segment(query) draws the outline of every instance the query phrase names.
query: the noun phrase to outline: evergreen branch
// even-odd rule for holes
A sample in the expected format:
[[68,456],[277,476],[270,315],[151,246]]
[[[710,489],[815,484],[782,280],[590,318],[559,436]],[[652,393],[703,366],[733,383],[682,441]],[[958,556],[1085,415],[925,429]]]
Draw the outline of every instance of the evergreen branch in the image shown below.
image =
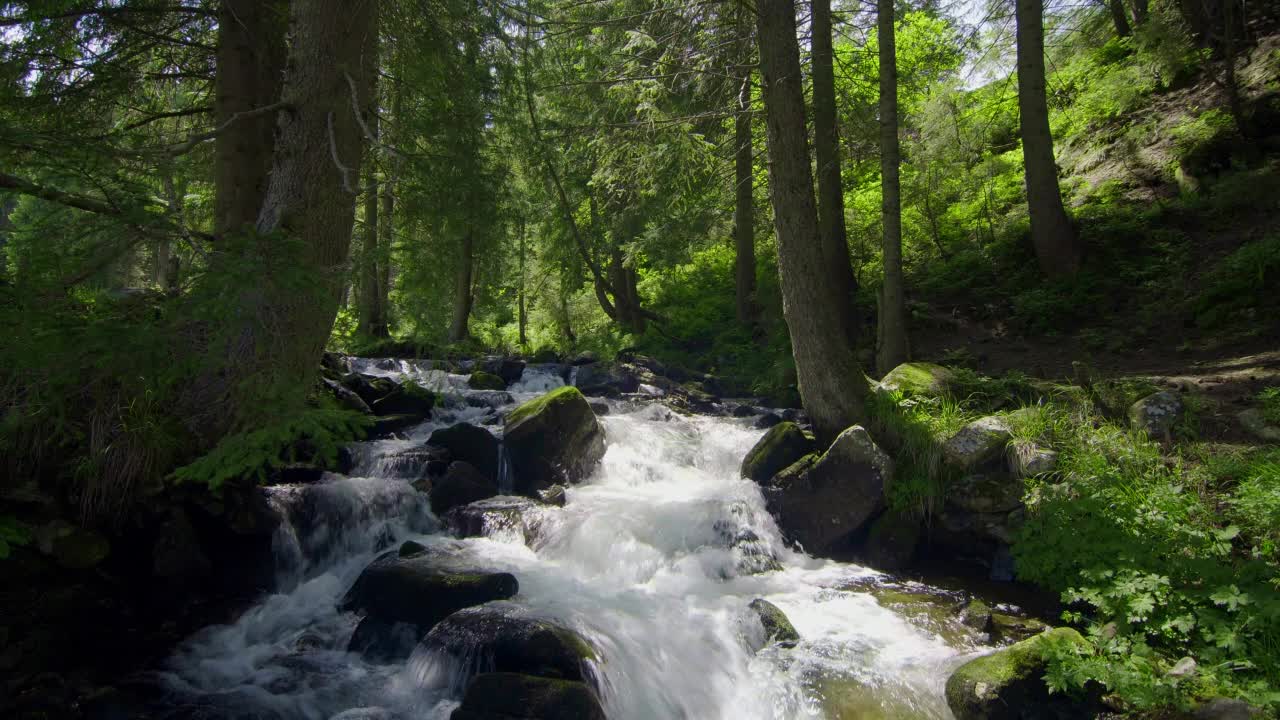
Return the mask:
[[44,15],[35,15],[0,17],[0,27],[10,27],[19,25],[65,19],[77,19],[91,15],[108,16],[145,13],[152,14],[186,14],[209,17],[214,17],[214,12],[205,8],[180,5],[151,7],[98,7],[74,10]]

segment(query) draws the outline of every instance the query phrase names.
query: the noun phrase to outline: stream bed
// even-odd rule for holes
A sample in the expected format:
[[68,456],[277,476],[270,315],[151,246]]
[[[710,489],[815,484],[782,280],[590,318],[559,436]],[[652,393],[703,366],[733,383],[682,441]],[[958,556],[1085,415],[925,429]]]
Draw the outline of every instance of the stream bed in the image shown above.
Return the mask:
[[[605,709],[612,720],[738,720],[807,718],[922,719],[952,718],[942,695],[947,674],[964,659],[986,649],[984,638],[962,626],[952,612],[932,612],[927,605],[897,604],[878,591],[889,578],[857,565],[812,558],[785,545],[755,484],[739,477],[739,463],[762,434],[748,417],[683,416],[652,400],[608,400],[609,413],[600,417],[608,441],[604,460],[587,482],[568,488],[565,507],[543,506],[526,529],[494,526],[483,537],[458,540],[446,532],[395,456],[425,443],[432,431],[464,420],[501,433],[500,413],[566,382],[556,368],[529,367],[507,393],[466,389],[466,377],[386,360],[356,361],[360,372],[415,380],[448,396],[429,421],[389,439],[357,444],[351,476],[327,475],[319,484],[269,487],[271,501],[286,519],[274,541],[279,591],[262,599],[232,624],[208,627],[185,642],[158,673],[165,694],[158,716],[256,720],[446,719],[462,699],[444,659],[418,648],[406,661],[375,663],[345,649],[360,618],[339,608],[346,591],[378,553],[408,540],[464,554],[486,567],[514,574],[520,584],[516,604],[581,634],[599,651],[594,669]],[[760,646],[761,626],[747,605],[762,597],[784,611],[802,637],[796,647]]]

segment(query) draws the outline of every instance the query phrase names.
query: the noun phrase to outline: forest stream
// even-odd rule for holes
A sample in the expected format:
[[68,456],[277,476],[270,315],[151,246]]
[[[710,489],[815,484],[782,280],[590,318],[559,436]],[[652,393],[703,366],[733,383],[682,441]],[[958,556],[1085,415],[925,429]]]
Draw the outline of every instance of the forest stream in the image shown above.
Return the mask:
[[[865,567],[809,557],[785,545],[756,485],[738,475],[743,456],[764,431],[753,428],[751,417],[678,416],[657,402],[609,399],[609,413],[600,418],[607,434],[607,454],[588,482],[569,488],[565,507],[539,506],[518,523],[489,523],[483,537],[455,540],[409,481],[416,470],[395,459],[397,453],[419,445],[437,428],[464,421],[480,424],[519,403],[564,383],[554,368],[529,367],[508,394],[467,390],[465,376],[424,369],[408,361],[361,361],[360,372],[415,379],[449,398],[430,420],[393,438],[358,444],[350,477],[330,473],[318,484],[272,486],[271,501],[288,519],[273,541],[281,591],[264,598],[232,624],[208,627],[181,645],[160,673],[168,716],[235,718],[448,718],[468,677],[484,660],[416,647],[407,661],[379,664],[346,650],[359,618],[339,609],[344,595],[375,556],[408,540],[462,557],[482,568],[511,572],[520,584],[513,601],[534,617],[546,618],[581,634],[599,653],[591,669],[609,718],[951,718],[942,692],[949,671],[983,646],[953,618],[911,617],[883,606],[871,591],[884,577]],[[763,597],[787,614],[802,639],[793,648],[763,644],[761,624],[747,607]]]

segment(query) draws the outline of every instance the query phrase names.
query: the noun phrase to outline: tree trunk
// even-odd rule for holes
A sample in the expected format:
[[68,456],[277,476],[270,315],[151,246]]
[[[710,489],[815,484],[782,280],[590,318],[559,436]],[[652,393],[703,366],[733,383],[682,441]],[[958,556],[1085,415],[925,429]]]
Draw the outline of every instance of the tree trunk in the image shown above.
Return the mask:
[[1124,7],[1123,0],[1107,0],[1112,17],[1116,32],[1119,37],[1128,37],[1132,35],[1132,30],[1129,23],[1126,8]]
[[818,190],[818,213],[819,231],[832,285],[843,300],[830,311],[836,313],[851,346],[856,342],[857,323],[854,311],[854,296],[857,286],[849,253],[845,223],[834,80],[830,0],[812,0],[812,28],[814,137]]
[[523,348],[527,343],[526,274],[526,220],[522,217],[519,221],[518,239],[519,257],[518,311],[518,344]]
[[1146,23],[1150,15],[1149,6],[1149,0],[1133,0],[1133,6],[1134,24],[1139,28],[1143,27]]
[[[167,235],[160,237],[157,242],[153,275],[153,281],[164,292],[173,292],[177,289],[179,265],[179,258],[172,252],[171,241]],[[186,228],[184,190],[179,188],[175,180],[173,166],[166,164],[162,171],[162,181],[166,201],[175,226],[179,228]]]
[[[293,101],[292,110],[281,114],[268,185],[256,225],[258,240],[245,247],[244,265],[253,269],[251,282],[238,284],[233,308],[221,316],[222,325],[209,325],[199,356],[206,362],[189,385],[184,401],[191,427],[206,448],[230,432],[289,417],[300,408],[334,322],[346,276],[357,190],[364,148],[363,133],[352,107],[367,98],[374,66],[370,62],[376,36],[376,0],[294,0],[291,19],[291,44],[283,95]],[[220,184],[239,176],[218,173]]]
[[801,397],[823,444],[830,443],[842,429],[865,420],[864,401],[868,390],[864,376],[846,339],[845,330],[835,309],[848,301],[833,284],[819,234],[810,167],[794,7],[791,0],[758,0],[757,30],[763,94],[766,110],[771,197],[778,243],[778,262],[784,314],[789,329]]
[[[387,158],[393,169],[388,177],[384,177],[381,187],[381,217],[379,223],[379,250],[377,258],[378,277],[376,310],[375,319],[371,329],[373,337],[389,338],[390,314],[391,261],[394,240],[395,192],[395,185],[404,162],[398,157]],[[396,82],[392,90],[393,95],[391,115],[395,122],[403,122],[403,88],[400,82]]]
[[378,220],[379,210],[379,190],[376,172],[371,166],[367,175],[363,213],[364,218],[362,246],[359,259],[359,282],[357,334],[368,337],[375,335],[373,329],[377,323],[379,295],[379,274],[378,257],[380,252],[379,243],[380,236]]
[[877,362],[879,373],[883,375],[908,359],[908,338],[906,324],[904,281],[902,268],[901,203],[899,170],[900,154],[898,131],[898,113],[894,0],[878,0],[879,82],[880,147],[882,188],[883,260],[883,286],[880,296],[880,326]]
[[1078,271],[1081,263],[1081,248],[1062,203],[1048,118],[1044,58],[1043,0],[1016,0],[1016,33],[1020,122],[1032,240],[1041,269],[1047,276],[1056,277],[1071,275]]
[[[215,114],[219,127],[236,114],[273,104],[280,99],[287,51],[285,38],[288,25],[288,0],[224,0],[218,4],[218,48],[216,57]],[[214,143],[215,184],[214,231],[219,236],[256,224],[268,185],[268,173],[271,168],[276,120],[274,113],[235,122],[216,137]]]
[[469,335],[468,323],[473,301],[472,284],[474,253],[474,236],[472,228],[468,228],[462,239],[458,268],[456,273],[454,311],[449,336],[450,342],[455,343],[464,341]]
[[751,104],[752,96],[752,67],[749,62],[751,33],[749,12],[740,6],[738,22],[739,39],[743,42],[744,63],[740,68],[740,83],[735,120],[735,196],[734,221],[736,312],[739,324],[754,328],[757,322],[756,289],[756,261],[754,235],[754,159]]

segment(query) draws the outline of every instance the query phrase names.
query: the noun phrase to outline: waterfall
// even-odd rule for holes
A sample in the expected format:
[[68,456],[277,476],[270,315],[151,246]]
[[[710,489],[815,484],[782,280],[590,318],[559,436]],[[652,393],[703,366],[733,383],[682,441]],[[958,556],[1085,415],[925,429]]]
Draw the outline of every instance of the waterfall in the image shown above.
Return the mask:
[[[809,557],[785,545],[756,485],[737,475],[742,458],[763,431],[751,428],[752,418],[681,417],[656,404],[611,402],[613,413],[602,418],[609,444],[603,462],[589,481],[568,489],[566,507],[541,507],[532,534],[495,528],[492,536],[459,540],[448,537],[411,484],[414,469],[403,453],[422,446],[431,429],[456,421],[493,419],[512,406],[446,408],[406,439],[359,443],[352,477],[333,475],[314,485],[270,488],[271,502],[287,520],[277,537],[281,592],[264,598],[230,625],[209,627],[184,643],[163,670],[168,716],[304,718],[322,720],[369,717],[446,719],[459,702],[456,666],[421,652],[405,662],[376,663],[345,650],[359,617],[339,610],[340,601],[361,570],[382,550],[408,539],[449,549],[519,578],[519,604],[578,632],[598,650],[601,699],[613,720],[746,720],[861,717],[945,720],[951,717],[942,693],[948,671],[982,645],[962,628],[925,623],[878,600],[869,589],[885,578],[867,568]],[[783,610],[802,636],[796,648],[759,647],[759,626],[746,607],[761,597]],[[531,366],[509,392],[515,403],[564,383],[557,366]],[[428,372],[416,364],[386,365],[373,360],[356,365],[360,371],[420,379]],[[500,451],[500,485],[512,487],[506,449]],[[447,381],[464,400],[475,394]]]

